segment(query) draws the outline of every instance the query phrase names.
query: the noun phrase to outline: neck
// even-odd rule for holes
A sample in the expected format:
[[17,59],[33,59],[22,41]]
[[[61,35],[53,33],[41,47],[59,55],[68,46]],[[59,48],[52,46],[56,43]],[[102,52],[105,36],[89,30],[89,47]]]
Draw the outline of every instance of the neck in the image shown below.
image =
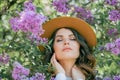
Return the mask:
[[59,61],[62,66],[64,69],[66,73],[65,72],[66,76],[71,77],[72,77],[72,68],[75,64],[75,61],[77,60],[73,60],[69,59],[71,60],[61,60]]

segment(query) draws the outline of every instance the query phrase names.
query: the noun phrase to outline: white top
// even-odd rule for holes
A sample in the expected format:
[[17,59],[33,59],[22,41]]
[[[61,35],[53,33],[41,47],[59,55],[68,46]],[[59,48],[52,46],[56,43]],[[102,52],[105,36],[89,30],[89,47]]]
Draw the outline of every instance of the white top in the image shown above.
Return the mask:
[[[58,73],[55,78],[55,80],[72,80],[72,78],[70,77],[66,77],[64,73]],[[76,79],[79,80],[84,80],[82,79]]]

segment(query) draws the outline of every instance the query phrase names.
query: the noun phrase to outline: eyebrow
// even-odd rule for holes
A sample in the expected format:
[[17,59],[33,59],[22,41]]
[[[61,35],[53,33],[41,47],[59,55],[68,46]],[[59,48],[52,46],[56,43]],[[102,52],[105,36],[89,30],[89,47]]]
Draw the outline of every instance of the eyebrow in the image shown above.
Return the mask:
[[[63,35],[56,35],[56,37],[63,37]],[[70,34],[69,37],[74,36],[73,34]]]

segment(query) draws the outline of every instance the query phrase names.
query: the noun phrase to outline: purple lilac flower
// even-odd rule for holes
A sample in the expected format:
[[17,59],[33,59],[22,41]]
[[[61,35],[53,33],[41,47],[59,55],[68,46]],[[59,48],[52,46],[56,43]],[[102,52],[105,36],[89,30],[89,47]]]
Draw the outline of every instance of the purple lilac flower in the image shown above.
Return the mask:
[[112,80],[110,77],[106,77],[102,80]]
[[53,2],[53,6],[55,6],[55,9],[60,12],[63,12],[64,14],[68,13],[69,9],[68,4],[67,5],[68,0],[54,0]]
[[111,52],[116,55],[120,54],[120,49],[116,47],[115,47],[111,49]]
[[118,55],[120,54],[120,38],[117,38],[117,39],[110,43],[108,43],[105,45],[105,49],[108,51],[112,52],[113,54]]
[[44,32],[43,27],[42,29],[42,24],[45,22],[46,18],[44,15],[40,14],[39,14],[35,12],[36,10],[35,6],[30,2],[28,2],[24,4],[24,8],[25,7],[23,11],[19,13],[19,17],[15,17],[11,19],[10,18],[10,23],[13,30],[17,32],[17,31],[21,31],[24,32],[30,36],[32,35],[33,38],[37,38],[37,40],[41,40],[41,37],[40,37]]
[[116,80],[120,80],[120,75],[116,76],[114,76],[113,79]]
[[117,5],[118,1],[119,0],[105,0],[107,4],[114,6]]
[[32,11],[36,11],[36,7],[32,4],[32,0],[29,0],[29,2],[25,2],[24,5],[24,11],[28,10]]
[[105,49],[108,51],[110,51],[114,46],[115,48],[115,44],[113,43],[108,43],[105,45]]
[[29,69],[23,67],[20,63],[16,62],[14,62],[13,67],[14,67],[12,73],[12,78],[15,80],[21,80],[23,77],[23,75],[25,79],[25,76],[28,76],[30,71]]
[[35,76],[33,76],[29,79],[32,80],[45,80],[46,76],[44,74],[40,73],[35,73]]
[[118,34],[118,30],[115,28],[111,28],[113,29],[109,29],[107,33],[108,33],[108,35],[112,36],[116,36]]
[[7,64],[9,62],[10,58],[10,56],[6,53],[4,53],[0,55],[0,63]]
[[117,46],[120,50],[120,38],[119,38],[115,40],[116,48]]
[[120,11],[116,10],[111,10],[109,13],[109,19],[112,21],[116,21],[120,20]]
[[31,36],[28,36],[30,40],[36,44],[37,45],[41,44],[45,44],[48,43],[48,39],[46,38],[42,38],[38,36],[33,35],[29,35]]
[[74,12],[77,13],[77,17],[81,18],[81,19],[85,20],[90,23],[93,23],[94,18],[93,17],[92,13],[88,10],[85,9],[81,7],[74,7]]

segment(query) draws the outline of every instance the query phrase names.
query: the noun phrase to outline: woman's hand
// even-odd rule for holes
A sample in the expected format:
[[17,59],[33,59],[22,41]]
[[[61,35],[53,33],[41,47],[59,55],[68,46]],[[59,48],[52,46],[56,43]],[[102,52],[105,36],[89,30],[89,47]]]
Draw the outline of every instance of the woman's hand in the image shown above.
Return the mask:
[[65,73],[65,72],[63,68],[57,61],[55,55],[55,53],[54,53],[51,59],[51,62],[53,66],[55,69],[55,74],[60,73],[66,74]]
[[79,68],[76,67],[78,66],[73,66],[72,71],[72,76],[73,80],[85,80],[85,75],[81,72]]

